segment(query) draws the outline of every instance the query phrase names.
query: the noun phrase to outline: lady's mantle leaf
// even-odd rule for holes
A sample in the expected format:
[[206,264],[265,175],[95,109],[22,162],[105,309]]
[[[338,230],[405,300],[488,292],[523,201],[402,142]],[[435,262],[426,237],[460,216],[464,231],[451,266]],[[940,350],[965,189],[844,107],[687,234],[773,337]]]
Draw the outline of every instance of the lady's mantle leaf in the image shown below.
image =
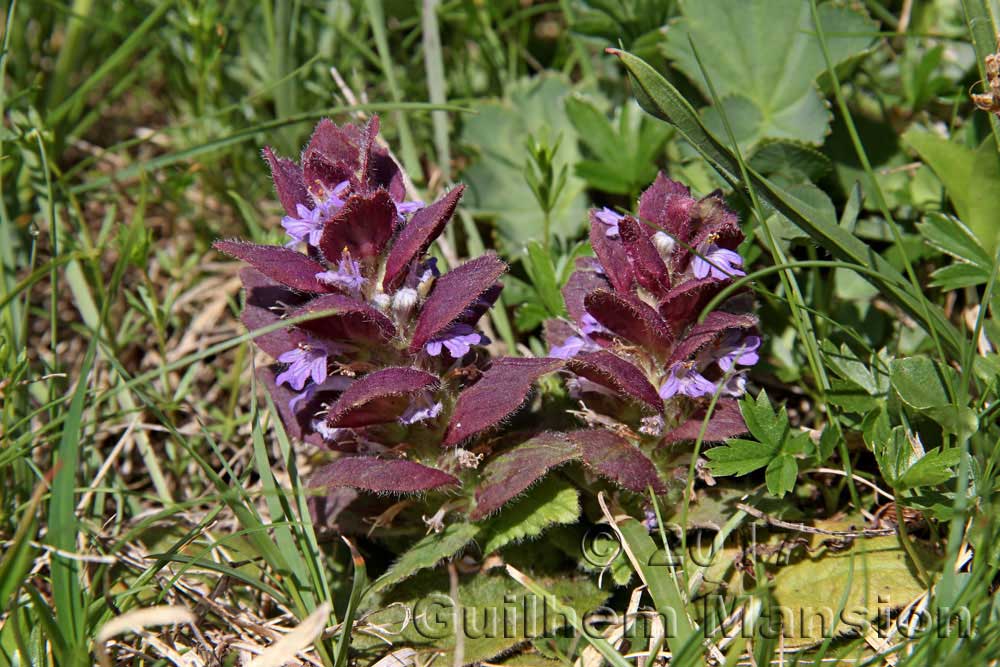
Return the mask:
[[[761,117],[755,132],[740,138],[750,145],[765,137],[784,138],[819,144],[826,135],[830,116],[815,85],[815,79],[828,68],[815,35],[809,0],[725,0],[710,2],[688,0],[682,4],[683,18],[667,31],[664,43],[667,57],[710,99],[711,95],[690,44],[692,40],[715,90],[725,108],[727,99],[737,95],[757,108]],[[824,31],[831,61],[835,65],[862,53],[873,44],[876,25],[861,14],[830,2],[819,6],[819,19]],[[715,109],[705,121],[711,125],[720,114]]]
[[345,457],[317,470],[310,478],[310,486],[319,487],[348,487],[372,492],[391,493],[413,493],[426,491],[440,487],[459,484],[459,480],[452,476],[439,470],[406,460],[390,460],[373,457]]

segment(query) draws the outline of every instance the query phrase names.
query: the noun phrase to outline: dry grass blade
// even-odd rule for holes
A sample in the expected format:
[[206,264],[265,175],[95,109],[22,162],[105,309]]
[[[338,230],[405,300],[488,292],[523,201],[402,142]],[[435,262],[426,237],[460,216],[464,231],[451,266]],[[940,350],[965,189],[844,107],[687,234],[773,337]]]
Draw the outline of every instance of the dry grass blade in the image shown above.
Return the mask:
[[251,667],[278,667],[285,664],[294,658],[297,653],[311,645],[323,632],[332,609],[330,603],[324,602],[317,607],[317,609],[286,635],[265,650],[251,663]]
[[409,648],[402,648],[388,654],[372,665],[372,667],[410,667],[415,664],[416,650]]
[[111,667],[112,663],[108,654],[106,645],[107,641],[113,637],[130,632],[140,632],[146,628],[154,626],[184,624],[193,624],[195,620],[194,614],[186,607],[164,605],[130,611],[106,623],[98,632],[95,638],[95,653],[101,667]]

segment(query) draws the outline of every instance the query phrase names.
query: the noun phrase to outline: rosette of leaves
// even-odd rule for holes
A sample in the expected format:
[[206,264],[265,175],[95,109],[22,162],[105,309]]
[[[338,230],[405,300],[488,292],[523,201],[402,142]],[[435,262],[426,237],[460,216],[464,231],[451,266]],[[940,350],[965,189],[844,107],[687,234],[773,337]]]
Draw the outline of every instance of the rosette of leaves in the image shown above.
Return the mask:
[[662,445],[698,439],[707,413],[703,441],[720,441],[747,431],[735,398],[744,393],[746,370],[757,362],[760,339],[749,293],[739,292],[702,317],[702,309],[737,277],[745,274],[737,248],[744,238],[736,217],[717,193],[695,200],[687,187],[660,174],[639,199],[637,217],[605,209],[590,211],[590,240],[596,257],[581,259],[563,290],[569,319],[551,319],[546,322],[546,336],[553,357],[564,358],[570,394],[584,406],[581,415],[591,428],[565,434],[578,447],[583,463],[632,491],[663,490],[663,484],[649,455]]
[[[482,348],[489,341],[476,325],[498,297],[506,264],[489,253],[441,273],[426,251],[452,218],[464,188],[458,186],[430,205],[405,200],[404,176],[388,152],[376,143],[378,121],[375,117],[364,127],[320,121],[298,164],[265,150],[279,198],[287,213],[281,223],[291,238],[285,246],[258,245],[234,240],[218,241],[214,247],[251,265],[241,273],[247,296],[242,321],[252,331],[272,327],[253,341],[276,361],[259,373],[274,400],[285,427],[294,438],[342,452],[338,459],[314,472],[311,485],[383,493],[418,493],[476,482],[476,468],[489,447],[476,439],[520,408],[537,377],[558,368],[560,360],[507,358],[490,360]],[[283,320],[293,320],[287,327],[274,327]]]

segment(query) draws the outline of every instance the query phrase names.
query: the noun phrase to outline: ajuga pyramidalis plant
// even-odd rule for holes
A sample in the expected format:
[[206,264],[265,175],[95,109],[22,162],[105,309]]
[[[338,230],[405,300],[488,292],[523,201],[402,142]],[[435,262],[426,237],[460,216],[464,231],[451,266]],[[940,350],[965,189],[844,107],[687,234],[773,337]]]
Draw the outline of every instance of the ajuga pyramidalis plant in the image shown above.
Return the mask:
[[247,294],[242,320],[251,331],[311,312],[326,314],[255,338],[255,343],[275,361],[260,373],[279,410],[287,431],[296,439],[345,453],[311,477],[313,486],[344,487],[379,493],[417,493],[475,483],[475,472],[488,448],[475,440],[521,407],[538,376],[558,369],[560,360],[519,358],[489,359],[482,346],[490,342],[476,325],[498,298],[506,264],[490,253],[443,272],[425,253],[452,217],[464,189],[458,186],[430,205],[407,201],[402,172],[386,150],[377,144],[378,118],[363,127],[320,121],[298,164],[265,149],[279,199],[287,212],[281,223],[290,238],[285,246],[265,246],[230,240],[216,242],[215,248],[250,264],[241,274]]
[[[406,200],[402,170],[376,141],[378,119],[363,127],[320,121],[298,164],[265,150],[279,198],[287,213],[281,223],[290,238],[284,246],[262,246],[239,241],[218,241],[215,248],[250,264],[241,274],[247,294],[242,320],[251,331],[304,315],[316,316],[256,337],[254,342],[275,361],[260,372],[288,432],[297,440],[342,453],[312,474],[311,486],[378,493],[423,494],[441,504],[429,522],[438,529],[449,510],[480,520],[496,512],[553,469],[574,460],[631,492],[665,491],[661,474],[644,452],[668,442],[695,438],[710,396],[722,392],[705,437],[714,441],[746,430],[732,399],[742,391],[742,369],[756,361],[756,322],[745,296],[736,296],[700,323],[694,322],[704,304],[743,270],[735,248],[742,238],[734,216],[715,195],[695,201],[686,188],[661,176],[641,198],[638,219],[605,210],[591,212],[591,241],[597,258],[582,259],[563,292],[572,319],[547,322],[550,358],[490,358],[478,323],[498,299],[506,264],[489,253],[442,273],[426,252],[454,215],[463,190],[458,186],[430,205]],[[591,427],[564,434],[543,430],[497,438],[498,427],[524,404],[536,379],[563,369]]]
[[582,416],[593,428],[566,435],[585,449],[600,449],[606,459],[610,450],[618,452],[614,465],[620,484],[637,491],[663,488],[646,454],[673,443],[696,440],[712,400],[716,401],[704,433],[704,441],[718,441],[747,431],[735,399],[744,392],[746,370],[757,362],[760,339],[749,293],[737,294],[698,321],[704,307],[737,276],[745,275],[742,257],[735,251],[743,238],[735,215],[715,193],[697,201],[686,187],[660,174],[638,201],[638,218],[605,209],[591,211],[590,240],[596,257],[580,259],[563,292],[570,320],[549,320],[545,327],[551,355],[565,360],[570,394],[583,404]]

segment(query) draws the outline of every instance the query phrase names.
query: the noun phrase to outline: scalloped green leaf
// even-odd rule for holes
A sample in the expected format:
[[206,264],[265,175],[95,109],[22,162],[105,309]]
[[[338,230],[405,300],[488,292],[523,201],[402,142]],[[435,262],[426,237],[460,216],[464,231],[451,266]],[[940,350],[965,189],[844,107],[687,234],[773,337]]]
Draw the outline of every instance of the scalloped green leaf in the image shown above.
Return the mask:
[[[809,0],[687,0],[681,3],[682,18],[667,31],[664,49],[666,55],[710,100],[712,96],[691,47],[692,41],[729,119],[733,123],[733,103],[744,109],[750,104],[759,115],[752,130],[737,133],[741,144],[751,145],[766,137],[792,139],[814,144],[821,144],[828,131],[831,115],[815,81],[828,68],[816,37]],[[874,44],[877,26],[864,15],[841,5],[826,3],[819,6],[819,18],[826,37],[831,60],[836,65],[863,53]],[[717,110],[706,116],[706,124],[712,129]]]
[[477,539],[484,553],[491,553],[510,543],[538,537],[548,526],[558,524],[568,524],[576,521],[580,513],[580,506],[578,493],[569,483],[549,476],[538,484],[484,525]]

